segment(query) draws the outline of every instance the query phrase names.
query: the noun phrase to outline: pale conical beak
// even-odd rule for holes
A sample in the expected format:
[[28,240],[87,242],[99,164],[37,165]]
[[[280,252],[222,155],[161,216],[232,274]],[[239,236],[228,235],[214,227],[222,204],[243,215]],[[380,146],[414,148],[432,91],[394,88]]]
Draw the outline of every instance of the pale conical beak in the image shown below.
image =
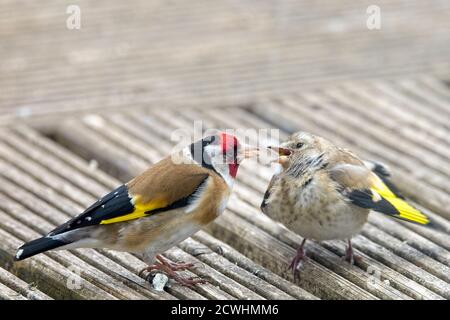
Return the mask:
[[293,152],[291,149],[282,147],[270,146],[267,148],[273,151],[277,154],[278,154],[278,158],[277,159],[272,161],[273,162],[277,162],[283,166],[287,164],[288,162],[289,157]]
[[268,148],[272,150],[277,153],[278,153],[279,156],[288,156],[292,154],[292,150],[288,148],[281,147],[269,146]]
[[260,151],[260,149],[259,148],[247,145],[241,145],[240,147],[240,151],[237,158],[238,162],[239,163],[240,163],[245,159],[253,158],[258,156]]

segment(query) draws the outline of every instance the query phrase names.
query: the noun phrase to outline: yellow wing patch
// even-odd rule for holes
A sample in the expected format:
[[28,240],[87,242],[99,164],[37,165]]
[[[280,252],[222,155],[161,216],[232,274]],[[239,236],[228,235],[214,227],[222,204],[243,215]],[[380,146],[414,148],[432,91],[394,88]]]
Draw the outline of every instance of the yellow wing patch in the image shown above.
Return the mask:
[[153,210],[163,208],[168,205],[167,201],[162,199],[156,199],[144,204],[140,201],[141,196],[135,196],[132,201],[135,208],[133,212],[128,214],[110,219],[100,221],[100,224],[109,224],[127,221],[143,217],[149,214],[145,212],[149,212]]
[[425,225],[430,223],[430,219],[421,212],[410,205],[402,199],[396,196],[382,180],[377,177],[370,189],[378,194],[392,205],[399,212],[398,217],[403,219],[409,221]]

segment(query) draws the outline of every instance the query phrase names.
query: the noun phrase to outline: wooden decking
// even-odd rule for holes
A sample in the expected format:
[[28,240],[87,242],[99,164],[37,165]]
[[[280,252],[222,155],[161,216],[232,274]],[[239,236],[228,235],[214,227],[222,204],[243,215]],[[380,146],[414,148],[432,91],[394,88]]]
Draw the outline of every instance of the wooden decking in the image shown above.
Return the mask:
[[[367,9],[374,1],[304,1],[288,0],[281,3],[270,1],[205,0],[189,1],[139,0],[132,3],[101,0],[96,1],[80,0],[65,3],[57,0],[43,0],[38,3],[7,0],[0,3],[0,115],[17,114],[24,117],[89,109],[129,108],[139,105],[149,105],[151,101],[181,105],[202,103],[205,107],[251,103],[256,97],[292,92],[357,79],[381,78],[432,72],[441,75],[448,76],[450,49],[448,45],[450,25],[450,5],[448,1],[403,1],[381,0],[375,2],[381,8],[381,30],[370,30],[366,27]],[[69,3],[79,5],[81,12],[81,30],[66,29],[66,7]]]
[[[66,4],[57,1],[23,2],[7,1],[0,3],[0,291],[0,299],[408,299],[450,299],[450,83],[450,4],[446,1],[376,1],[382,12],[381,30],[366,29],[368,1],[284,1],[282,7],[269,1],[134,1],[132,6],[121,1],[76,1],[82,12],[82,30],[66,30]],[[408,198],[433,217],[448,234],[401,222],[373,213],[362,233],[354,238],[354,247],[363,260],[352,266],[340,260],[345,242],[307,243],[308,259],[297,282],[286,269],[302,238],[263,215],[258,208],[273,170],[254,161],[242,165],[227,211],[209,227],[166,253],[167,258],[196,263],[196,267],[184,276],[202,276],[211,283],[191,289],[172,283],[161,293],[136,274],[145,264],[133,254],[89,249],[46,253],[15,264],[11,258],[19,244],[45,233],[82,210],[100,196],[169,153],[173,147],[172,132],[183,129],[192,134],[195,121],[201,121],[205,128],[280,129],[280,139],[297,130],[311,131],[352,149],[364,158],[382,161],[391,167],[394,181]],[[260,144],[273,142],[262,139]]]
[[[94,170],[84,161],[29,128],[23,127],[15,130],[3,131],[1,144],[2,178],[0,214],[2,218],[0,224],[0,232],[2,236],[2,250],[6,251],[2,261],[29,282],[33,282],[51,292],[54,298],[125,299],[168,299],[173,298],[208,299],[275,299],[314,298],[311,294],[246,258],[240,253],[208,234],[201,232],[192,239],[186,241],[178,248],[170,250],[166,255],[172,259],[196,263],[195,273],[208,279],[212,283],[199,287],[197,291],[176,285],[168,289],[168,293],[156,293],[144,279],[138,277],[136,273],[146,265],[131,254],[91,250],[79,250],[72,252],[57,252],[39,256],[19,263],[11,264],[11,256],[20,242],[30,240],[63,222],[87,206],[110,189],[118,185],[118,181],[98,170]],[[71,279],[70,273],[79,271],[83,279],[80,290],[74,290],[67,286],[67,279]]]

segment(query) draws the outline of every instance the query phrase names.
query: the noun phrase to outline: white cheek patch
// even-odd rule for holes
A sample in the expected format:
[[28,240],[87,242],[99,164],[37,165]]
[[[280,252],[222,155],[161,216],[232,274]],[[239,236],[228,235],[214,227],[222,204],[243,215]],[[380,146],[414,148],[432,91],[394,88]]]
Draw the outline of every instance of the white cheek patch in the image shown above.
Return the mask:
[[227,171],[222,173],[221,174],[229,188],[231,189],[233,187],[234,183],[234,179],[229,173],[227,168]]
[[[218,162],[216,162],[216,158],[212,158],[213,164],[213,166],[217,173],[223,178],[230,189],[233,187],[234,181],[235,180],[230,174],[229,170],[229,166],[230,165],[221,163],[221,159],[220,158]],[[219,158],[221,157],[216,157]]]

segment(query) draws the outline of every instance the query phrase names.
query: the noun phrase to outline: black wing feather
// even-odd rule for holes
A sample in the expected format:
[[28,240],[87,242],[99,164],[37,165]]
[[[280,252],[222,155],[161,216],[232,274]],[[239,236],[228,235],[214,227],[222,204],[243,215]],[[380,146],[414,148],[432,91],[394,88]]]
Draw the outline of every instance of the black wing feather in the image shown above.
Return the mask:
[[[101,221],[110,219],[133,213],[135,209],[135,207],[132,202],[132,198],[129,194],[128,189],[126,185],[122,185],[106,195],[93,204],[82,213],[58,227],[49,233],[50,236],[85,227],[100,224]],[[163,208],[159,208],[145,213],[147,214],[155,214],[183,207],[189,205],[193,200],[197,191],[205,184],[209,176],[208,174],[199,184],[191,195],[180,199],[173,203]]]
[[109,193],[87,208],[84,212],[68,221],[50,232],[49,235],[54,235],[84,227],[98,224],[103,220],[109,219],[131,213],[134,211],[134,206],[131,202],[131,198],[129,195],[127,185],[121,185],[121,186]]
[[363,190],[353,190],[345,195],[349,198],[348,199],[354,204],[360,207],[370,209],[381,212],[385,214],[395,216],[401,213],[390,203],[386,200],[380,196],[380,200],[374,201],[372,191],[367,189]]
[[270,194],[270,189],[268,188],[265,193],[261,204],[260,207],[261,211],[264,212],[265,212],[265,209],[267,205],[266,201],[270,196],[271,192]]
[[403,200],[406,200],[404,196],[402,195],[400,191],[389,179],[390,175],[391,176],[389,171],[382,165],[381,164],[374,161],[370,161],[374,165],[372,169],[372,172],[376,174],[390,190],[393,193],[399,198]]

